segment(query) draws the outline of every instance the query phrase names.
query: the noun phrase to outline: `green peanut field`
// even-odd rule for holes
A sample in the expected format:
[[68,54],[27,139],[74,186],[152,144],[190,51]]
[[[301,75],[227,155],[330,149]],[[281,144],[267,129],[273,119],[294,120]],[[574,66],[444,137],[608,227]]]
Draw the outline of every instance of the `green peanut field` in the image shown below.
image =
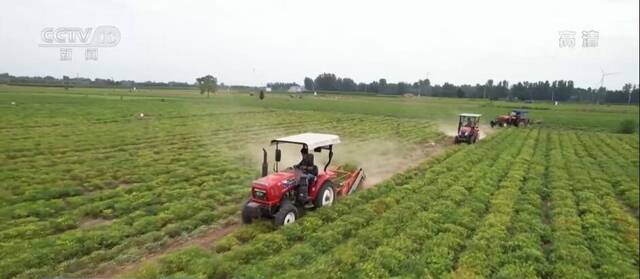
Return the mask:
[[[619,134],[621,122],[632,120],[637,131],[638,107],[577,104],[527,104],[485,100],[359,96],[320,92],[319,96],[270,93],[262,101],[248,92],[218,92],[208,98],[190,90],[143,90],[133,93],[123,90],[0,86],[0,278],[89,277],[148,278],[523,278],[639,278],[639,134]],[[250,182],[260,175],[262,148],[269,150],[270,139],[303,132],[339,134],[343,142],[334,155],[336,163],[363,166],[370,185],[332,206],[312,211],[292,225],[276,229],[267,220],[244,226],[238,222],[241,206],[249,195]],[[451,131],[455,132],[459,112],[481,113],[485,137],[476,145],[452,145]],[[535,123],[527,128],[489,128],[490,119],[516,108],[526,108]]]

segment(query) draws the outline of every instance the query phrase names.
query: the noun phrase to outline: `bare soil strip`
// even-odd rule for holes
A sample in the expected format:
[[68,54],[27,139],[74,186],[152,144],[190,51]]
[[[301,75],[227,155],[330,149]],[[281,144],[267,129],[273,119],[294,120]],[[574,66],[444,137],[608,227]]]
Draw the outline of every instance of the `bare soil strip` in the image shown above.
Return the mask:
[[89,278],[120,278],[127,273],[135,270],[140,267],[142,263],[155,261],[164,255],[171,252],[194,246],[198,246],[206,250],[213,248],[216,241],[227,235],[237,229],[241,225],[238,219],[226,221],[223,226],[212,228],[204,233],[190,238],[175,240],[160,251],[154,252],[150,252],[137,261],[119,266],[111,266],[98,270],[97,274],[89,276]]

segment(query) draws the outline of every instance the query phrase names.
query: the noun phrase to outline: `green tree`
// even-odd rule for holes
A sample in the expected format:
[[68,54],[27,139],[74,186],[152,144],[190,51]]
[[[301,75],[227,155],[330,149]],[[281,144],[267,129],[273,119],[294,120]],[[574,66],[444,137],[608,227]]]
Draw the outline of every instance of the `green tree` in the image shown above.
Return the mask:
[[378,83],[378,93],[384,93],[387,86],[387,82],[386,79],[382,78],[381,78]]
[[357,85],[353,79],[349,78],[344,78],[343,80],[342,78],[341,90],[346,91],[356,91],[357,89]]
[[367,92],[379,92],[379,85],[377,81],[373,81],[369,84],[368,84],[366,88]]
[[65,90],[68,90],[69,86],[69,80],[70,80],[68,76],[64,75],[63,78],[63,85]]
[[357,87],[357,91],[364,92],[368,91],[367,90],[367,86],[369,86],[365,83],[361,82],[362,83],[358,83]]
[[632,119],[626,119],[621,121],[617,130],[618,133],[629,134],[633,134],[635,131],[637,126],[634,120]]
[[333,91],[338,89],[337,80],[337,76],[336,78],[335,74],[329,73],[324,73],[317,76],[314,83],[315,85],[315,89],[318,90],[324,90]]
[[217,78],[216,78],[211,75],[207,75],[203,77],[201,77],[196,79],[201,94],[207,93],[207,97],[210,97],[210,93],[216,91],[217,89]]
[[493,87],[493,81],[494,80],[490,79],[486,82],[483,93],[483,98],[487,98],[487,96],[491,97],[491,91]]
[[409,84],[408,84],[404,82],[399,82],[397,86],[397,93],[400,94],[408,93]]
[[305,77],[304,82],[304,86],[307,91],[313,91],[315,90],[314,86],[314,82],[311,78],[307,77]]
[[430,81],[427,77],[427,79],[421,80],[418,81],[419,93],[419,95],[426,95],[428,94],[428,90],[431,84],[430,85]]

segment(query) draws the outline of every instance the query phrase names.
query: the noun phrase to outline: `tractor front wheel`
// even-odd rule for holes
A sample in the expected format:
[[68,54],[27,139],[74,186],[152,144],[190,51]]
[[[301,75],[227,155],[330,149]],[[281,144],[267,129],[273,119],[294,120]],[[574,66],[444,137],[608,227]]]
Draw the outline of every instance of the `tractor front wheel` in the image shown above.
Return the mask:
[[331,182],[327,180],[322,186],[317,195],[315,205],[316,207],[320,207],[331,206],[333,203],[335,199],[335,191]]
[[253,219],[256,217],[256,210],[253,208],[249,207],[249,203],[251,202],[250,198],[245,204],[243,207],[242,212],[242,222],[245,224],[251,224]]
[[294,223],[298,217],[298,211],[296,207],[288,200],[284,199],[281,204],[280,208],[274,216],[274,224],[277,226],[282,226]]

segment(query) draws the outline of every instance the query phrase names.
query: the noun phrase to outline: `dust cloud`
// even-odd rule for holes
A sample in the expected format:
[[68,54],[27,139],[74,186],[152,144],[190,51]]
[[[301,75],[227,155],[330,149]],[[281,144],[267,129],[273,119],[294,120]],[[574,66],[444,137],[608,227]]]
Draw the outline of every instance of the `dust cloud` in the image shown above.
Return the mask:
[[457,133],[457,123],[452,123],[440,122],[436,124],[441,132],[449,137],[455,137]]
[[366,177],[364,185],[366,187],[374,185],[389,177],[395,173],[403,171],[413,165],[412,160],[408,159],[412,153],[408,151],[406,146],[391,140],[380,140],[376,139],[371,141],[353,143],[345,142],[344,145],[336,147],[335,158],[337,164],[349,164],[357,166],[364,170]]
[[497,131],[496,130],[495,128],[491,128],[490,125],[485,124],[481,124],[480,127],[480,138],[478,139],[483,139],[488,136],[493,134]]

